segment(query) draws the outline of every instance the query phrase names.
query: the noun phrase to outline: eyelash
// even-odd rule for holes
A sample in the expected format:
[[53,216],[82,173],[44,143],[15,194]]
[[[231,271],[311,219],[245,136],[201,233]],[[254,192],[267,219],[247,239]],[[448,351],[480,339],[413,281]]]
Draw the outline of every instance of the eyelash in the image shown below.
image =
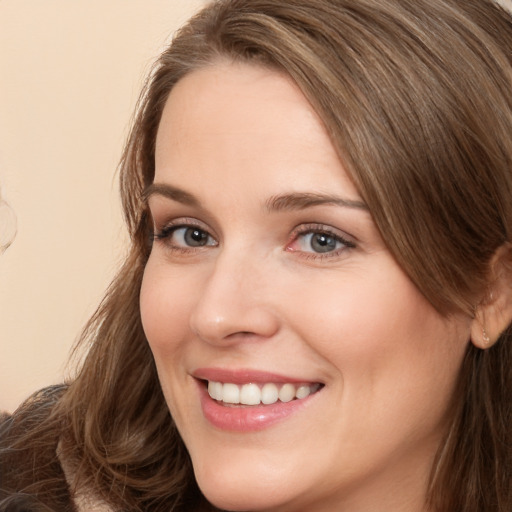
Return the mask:
[[[206,229],[193,219],[188,219],[179,219],[155,232],[153,235],[153,241],[160,241],[166,243],[169,250],[181,253],[187,253],[194,252],[201,249],[218,245],[218,243],[212,235]],[[183,246],[173,245],[168,239],[176,232],[181,229],[195,229],[201,232],[211,239],[215,240],[215,244],[207,244],[203,246]]]
[[[339,256],[344,251],[355,248],[356,244],[352,241],[347,239],[338,232],[327,226],[320,224],[303,224],[293,230],[289,241],[286,245],[285,250],[292,252],[303,258],[310,260],[322,260]],[[180,219],[167,225],[154,233],[152,237],[154,241],[158,241],[166,243],[168,249],[174,252],[185,254],[198,251],[205,248],[218,246],[218,242],[206,229],[193,219]],[[341,244],[343,246],[324,253],[312,251],[305,251],[292,248],[293,244],[297,243],[300,238],[308,235],[325,235],[337,244]],[[168,239],[176,232],[181,229],[196,229],[215,242],[214,244],[209,243],[199,246],[185,246],[173,245]]]
[[[308,260],[323,260],[340,256],[342,252],[356,247],[355,243],[328,226],[321,224],[304,224],[297,227],[292,233],[291,240],[285,248],[291,252],[295,252],[302,257]],[[327,237],[342,245],[342,247],[324,253],[311,251],[302,251],[291,248],[292,244],[296,243],[299,239],[299,237],[304,237],[307,235],[327,235]]]

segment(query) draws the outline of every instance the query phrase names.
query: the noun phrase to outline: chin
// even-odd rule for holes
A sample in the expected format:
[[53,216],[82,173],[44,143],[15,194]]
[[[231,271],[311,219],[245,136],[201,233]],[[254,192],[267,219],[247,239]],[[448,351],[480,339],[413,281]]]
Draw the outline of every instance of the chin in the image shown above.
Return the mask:
[[235,512],[257,511],[262,512],[277,512],[283,510],[281,507],[286,505],[272,495],[263,495],[257,491],[243,492],[239,489],[209,489],[212,491],[207,494],[204,490],[203,493],[209,502],[216,507],[224,511]]
[[230,511],[280,511],[284,505],[289,504],[290,500],[286,489],[277,485],[279,478],[271,479],[272,471],[263,477],[255,474],[250,475],[216,474],[202,474],[196,471],[196,479],[203,494],[211,504],[223,510]]

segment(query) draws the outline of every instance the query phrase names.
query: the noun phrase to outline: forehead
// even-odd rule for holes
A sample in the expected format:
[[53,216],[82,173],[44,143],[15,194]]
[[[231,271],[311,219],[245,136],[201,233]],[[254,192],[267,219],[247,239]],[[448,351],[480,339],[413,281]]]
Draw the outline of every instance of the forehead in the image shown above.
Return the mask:
[[161,149],[161,143],[173,141],[177,138],[186,139],[195,143],[215,134],[228,133],[233,136],[240,132],[260,137],[285,127],[284,122],[292,116],[298,127],[310,125],[311,121],[321,123],[316,114],[297,86],[287,75],[259,66],[240,63],[231,63],[223,61],[194,71],[188,74],[177,83],[171,92],[165,106],[158,132],[156,150]]
[[247,183],[247,176],[258,176],[258,185],[267,184],[270,194],[275,187],[313,187],[319,192],[330,192],[334,181],[343,182],[345,195],[359,196],[348,177],[321,120],[295,83],[283,73],[255,65],[221,62],[192,72],[179,81],[170,94],[164,109],[156,141],[156,181],[172,181],[180,185],[191,182],[198,186],[197,180],[214,177],[230,186],[235,193],[241,191]]

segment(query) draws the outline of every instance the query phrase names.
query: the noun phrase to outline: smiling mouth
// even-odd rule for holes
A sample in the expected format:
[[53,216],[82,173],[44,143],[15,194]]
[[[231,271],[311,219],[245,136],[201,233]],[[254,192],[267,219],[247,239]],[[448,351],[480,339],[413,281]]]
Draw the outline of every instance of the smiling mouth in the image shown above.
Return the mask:
[[249,383],[242,385],[212,381],[207,381],[207,387],[209,396],[221,404],[231,406],[242,405],[246,406],[271,405],[280,402],[286,403],[295,400],[301,400],[319,391],[323,385],[319,383],[304,383],[300,384],[284,383],[267,383],[263,384]]

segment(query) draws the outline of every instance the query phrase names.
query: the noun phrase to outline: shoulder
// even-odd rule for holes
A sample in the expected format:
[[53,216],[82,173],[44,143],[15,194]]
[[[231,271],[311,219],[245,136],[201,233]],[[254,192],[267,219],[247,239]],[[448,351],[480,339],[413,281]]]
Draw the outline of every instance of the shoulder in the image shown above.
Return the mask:
[[11,415],[4,413],[0,414],[0,480],[2,484],[0,491],[0,510],[47,510],[74,511],[66,481],[56,451],[60,436],[59,420],[54,413],[57,404],[67,389],[67,385],[57,385],[40,390],[29,398]]

